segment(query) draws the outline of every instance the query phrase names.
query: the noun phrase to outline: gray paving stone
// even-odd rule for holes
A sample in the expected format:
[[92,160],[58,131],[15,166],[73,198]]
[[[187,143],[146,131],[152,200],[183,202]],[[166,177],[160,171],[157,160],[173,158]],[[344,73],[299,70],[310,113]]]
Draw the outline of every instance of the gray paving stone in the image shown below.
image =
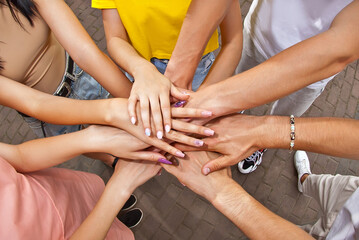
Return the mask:
[[[179,239],[196,239],[200,240],[211,239],[247,239],[244,235],[225,217],[206,201],[183,186],[172,176],[165,172],[161,176],[157,176],[137,189],[135,193],[138,198],[137,206],[144,210],[144,219],[140,225],[133,229],[136,239],[144,240]],[[239,173],[235,166],[232,167],[233,179],[239,183],[257,199],[268,208],[296,224],[314,223],[320,213],[318,203],[298,192],[297,187],[297,177],[293,165],[293,154],[286,150],[268,150],[265,154],[262,164],[258,167],[257,171],[249,175],[243,175]],[[352,63],[334,78],[304,116],[320,117],[327,116],[342,116],[359,119],[359,61]],[[91,0],[66,0],[90,35],[101,50],[106,51],[106,44],[100,10],[90,8]],[[8,143],[18,143],[36,138],[33,133],[17,112],[4,106],[0,106],[0,141]],[[322,154],[308,153],[311,162],[312,172],[319,173],[354,174],[359,176],[359,162],[346,159],[329,157]],[[112,173],[112,169],[100,162],[82,156],[64,163],[59,166],[67,168],[95,173],[103,178],[106,183]],[[248,110],[246,114],[259,115],[268,114],[270,103],[256,108]],[[252,1],[240,0],[242,16],[245,16]]]

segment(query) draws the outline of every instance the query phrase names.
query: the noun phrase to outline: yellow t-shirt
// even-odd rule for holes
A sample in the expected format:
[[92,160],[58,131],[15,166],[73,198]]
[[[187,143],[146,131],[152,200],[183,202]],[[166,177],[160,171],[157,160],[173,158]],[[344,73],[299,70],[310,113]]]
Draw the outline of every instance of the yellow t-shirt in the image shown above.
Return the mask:
[[[92,0],[92,7],[100,9],[112,9],[117,8],[123,24],[126,30],[132,45],[138,52],[141,55],[148,60],[154,57],[160,59],[170,59],[172,53],[177,41],[181,27],[191,1],[192,0]],[[215,31],[208,43],[204,52],[204,55],[218,48],[218,32]]]

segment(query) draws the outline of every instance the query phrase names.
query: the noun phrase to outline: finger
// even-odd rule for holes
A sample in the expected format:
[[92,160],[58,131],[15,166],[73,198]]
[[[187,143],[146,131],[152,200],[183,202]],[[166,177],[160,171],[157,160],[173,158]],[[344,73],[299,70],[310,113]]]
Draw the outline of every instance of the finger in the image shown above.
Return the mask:
[[191,137],[179,132],[175,131],[170,131],[170,132],[165,134],[166,138],[172,140],[172,141],[187,144],[192,146],[196,146],[198,147],[203,146],[204,142],[202,140]]
[[164,125],[165,126],[165,130],[167,133],[170,132],[171,128],[171,112],[169,96],[164,94],[163,94],[161,95],[160,96],[160,100],[162,113]]
[[177,99],[182,100],[188,100],[190,96],[188,92],[186,92],[182,91],[182,92],[179,90],[172,84],[171,87],[171,96],[172,96]]
[[178,143],[174,144],[175,147],[180,150],[184,152],[201,151],[212,151],[208,149],[208,146],[204,145],[199,147],[195,147],[180,143]]
[[213,136],[214,135],[214,131],[212,129],[198,125],[192,124],[194,123],[189,123],[177,120],[173,120],[172,123],[172,128],[179,131],[184,132],[197,134],[209,136]]
[[217,138],[205,138],[201,140],[204,142],[204,145],[200,147],[193,147],[185,144],[179,143],[175,143],[174,146],[175,147],[180,150],[185,152],[188,151],[218,151],[218,147],[220,147],[219,143]]
[[205,164],[202,168],[202,172],[204,175],[208,175],[208,174],[219,170],[232,165],[234,164],[232,159],[227,156],[223,155],[224,156],[221,156],[216,159],[210,161]]
[[147,140],[142,140],[149,144],[154,146],[166,152],[178,157],[184,157],[185,155],[183,152],[172,146],[165,141],[157,139],[158,138],[150,137],[152,138],[147,138]]
[[147,98],[143,97],[144,98],[140,98],[140,103],[141,115],[143,126],[145,130],[145,134],[148,136],[152,135],[151,134],[150,120],[149,111],[149,102]]
[[[183,118],[187,117],[196,118],[201,118],[210,117],[212,116],[212,112],[207,110],[191,108],[183,108],[173,107],[172,106],[171,111],[173,117]],[[174,105],[178,104],[177,105],[181,103],[182,102],[178,102]]]
[[163,137],[163,130],[162,115],[160,106],[159,101],[159,99],[155,97],[151,98],[150,99],[151,109],[152,115],[154,122],[156,133],[156,135],[158,139],[162,139]]
[[136,106],[138,99],[136,95],[134,97],[132,94],[128,100],[128,111],[131,121],[132,124],[134,125],[136,123],[137,119],[136,110]]
[[166,158],[166,157],[161,154],[157,152],[145,151],[137,151],[139,152],[134,152],[129,155],[129,159],[138,160],[142,160],[156,162],[167,164],[172,164],[172,162],[167,159]]

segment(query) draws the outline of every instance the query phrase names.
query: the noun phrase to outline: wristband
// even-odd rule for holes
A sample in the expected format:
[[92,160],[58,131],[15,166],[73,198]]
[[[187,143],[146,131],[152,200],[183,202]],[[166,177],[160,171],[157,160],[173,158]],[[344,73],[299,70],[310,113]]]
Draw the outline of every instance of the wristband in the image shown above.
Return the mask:
[[289,150],[292,151],[294,147],[295,144],[294,140],[295,142],[295,120],[293,115],[290,115],[290,146]]

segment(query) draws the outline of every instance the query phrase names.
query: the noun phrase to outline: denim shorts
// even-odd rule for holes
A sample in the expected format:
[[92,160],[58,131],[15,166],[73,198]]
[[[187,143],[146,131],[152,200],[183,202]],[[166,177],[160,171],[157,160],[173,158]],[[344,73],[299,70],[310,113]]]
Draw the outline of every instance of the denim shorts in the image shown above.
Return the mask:
[[[71,85],[71,92],[68,98],[86,100],[104,99],[109,97],[109,94],[95,79],[85,72],[75,64],[75,69],[73,73],[76,79]],[[24,119],[32,129],[38,137],[47,137],[59,135],[77,131],[82,129],[82,125],[59,125],[51,124],[44,122],[32,117],[24,117]]]
[[[213,52],[210,52],[202,57],[201,61],[199,63],[194,76],[192,83],[192,89],[193,91],[197,91],[197,90],[205,79],[215,59],[215,56]],[[168,59],[163,59],[151,58],[151,63],[155,65],[159,72],[163,74],[165,73],[166,68],[169,61]],[[132,82],[134,81],[133,77],[127,73],[125,72],[126,75],[128,79]]]

